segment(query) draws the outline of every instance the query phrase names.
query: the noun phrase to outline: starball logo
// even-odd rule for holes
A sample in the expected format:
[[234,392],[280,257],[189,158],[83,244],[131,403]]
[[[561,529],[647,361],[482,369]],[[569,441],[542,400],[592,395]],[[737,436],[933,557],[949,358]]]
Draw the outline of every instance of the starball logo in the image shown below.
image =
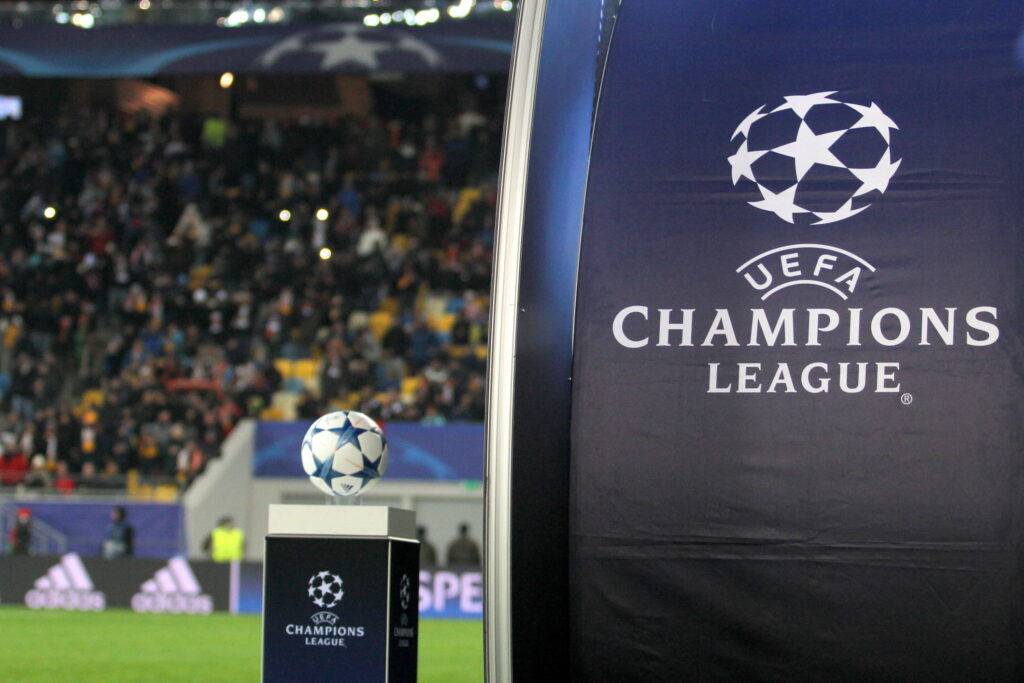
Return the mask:
[[366,630],[364,626],[339,625],[339,616],[330,610],[337,607],[344,597],[343,582],[339,575],[328,570],[323,570],[311,576],[307,582],[305,594],[316,607],[323,608],[309,617],[312,624],[286,624],[285,635],[302,637],[304,646],[329,647],[347,647],[346,638],[361,638],[365,636]]
[[[860,306],[765,309],[757,306],[744,309],[655,308],[640,304],[620,308],[612,320],[612,335],[618,344],[631,350],[649,347],[785,347],[870,349],[879,351],[878,359],[832,362],[817,360],[798,364],[787,362],[707,362],[707,394],[897,393],[905,406],[914,400],[900,379],[901,363],[885,352],[897,347],[990,346],[999,340],[998,309],[989,305],[905,308],[884,305],[876,307]],[[774,109],[763,104],[743,118],[732,134],[733,153],[727,157],[733,186],[752,185],[760,197],[747,203],[791,225],[816,231],[860,215],[887,191],[903,161],[891,148],[898,125],[874,102],[863,104],[837,99],[835,91],[786,96]],[[749,258],[734,270],[758,301],[783,298],[796,288],[822,288],[844,303],[856,295],[864,277],[878,272],[871,260],[848,250],[816,240],[775,247]]]

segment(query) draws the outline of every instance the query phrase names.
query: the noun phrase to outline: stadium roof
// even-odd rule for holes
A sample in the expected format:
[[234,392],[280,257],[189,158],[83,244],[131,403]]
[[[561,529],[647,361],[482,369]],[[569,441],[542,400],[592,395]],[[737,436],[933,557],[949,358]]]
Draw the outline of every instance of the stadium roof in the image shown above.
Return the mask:
[[0,0],[0,25],[18,28],[37,25],[61,24],[83,29],[120,25],[189,24],[228,27],[320,22],[365,22],[367,26],[394,24],[418,25],[466,19],[509,23],[516,3],[512,0],[271,0],[74,0],[61,2],[30,0]]

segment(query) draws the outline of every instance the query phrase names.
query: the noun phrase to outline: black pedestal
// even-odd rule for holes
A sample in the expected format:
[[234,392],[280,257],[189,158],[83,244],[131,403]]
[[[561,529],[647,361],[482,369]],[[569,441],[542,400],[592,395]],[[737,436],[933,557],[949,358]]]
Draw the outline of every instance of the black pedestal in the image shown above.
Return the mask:
[[[417,541],[394,535],[394,525],[388,525],[386,517],[407,512],[380,508],[385,519],[383,526],[364,523],[375,508],[334,508],[326,506],[271,506],[278,509],[278,524],[274,525],[274,511],[266,545],[264,575],[263,681],[320,681],[363,683],[412,683],[416,681],[418,625],[419,550]],[[311,514],[334,516],[331,528],[341,531],[347,527],[349,535],[323,535],[324,528],[312,529],[310,534],[280,533],[282,529],[295,530],[306,526]],[[409,528],[401,531],[414,533],[414,516]],[[314,511],[296,511],[291,508],[314,508]],[[282,518],[290,523],[282,526]]]

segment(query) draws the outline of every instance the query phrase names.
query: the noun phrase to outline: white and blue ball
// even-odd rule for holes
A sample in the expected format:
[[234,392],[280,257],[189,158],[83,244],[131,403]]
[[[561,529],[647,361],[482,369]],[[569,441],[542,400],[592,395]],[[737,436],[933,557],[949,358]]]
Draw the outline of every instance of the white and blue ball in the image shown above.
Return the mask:
[[388,446],[382,430],[370,417],[355,411],[337,411],[322,416],[312,423],[302,440],[301,459],[304,470],[314,485],[325,494],[342,497],[351,496],[363,493],[375,485],[386,471],[388,460]]

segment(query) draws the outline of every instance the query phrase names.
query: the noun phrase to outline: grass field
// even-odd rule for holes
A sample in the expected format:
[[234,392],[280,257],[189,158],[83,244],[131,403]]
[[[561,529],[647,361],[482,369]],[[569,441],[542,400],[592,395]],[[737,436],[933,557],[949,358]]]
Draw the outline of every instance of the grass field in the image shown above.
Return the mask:
[[[261,620],[258,616],[217,614],[204,616],[138,614],[124,610],[90,613],[35,611],[18,607],[0,607],[0,680],[5,682],[40,681],[108,682],[112,681],[155,682],[259,681]],[[419,681],[423,683],[478,683],[483,680],[481,621],[427,620],[421,622],[419,650]]]

